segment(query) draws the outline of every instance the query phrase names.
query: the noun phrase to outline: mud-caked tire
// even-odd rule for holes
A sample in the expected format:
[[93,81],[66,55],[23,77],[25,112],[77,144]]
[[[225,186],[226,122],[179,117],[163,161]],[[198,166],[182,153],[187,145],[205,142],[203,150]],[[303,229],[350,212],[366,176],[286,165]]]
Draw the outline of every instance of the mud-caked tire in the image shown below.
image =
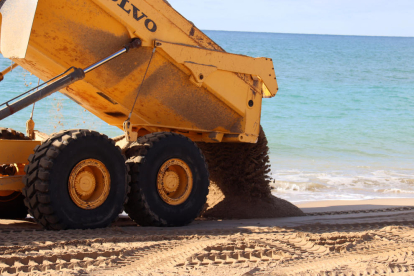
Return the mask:
[[[163,132],[150,134],[140,138],[130,146],[126,153],[127,157],[127,164],[130,168],[129,172],[131,176],[130,191],[128,202],[125,206],[125,210],[136,223],[142,226],[166,226],[171,227],[188,225],[201,213],[206,200],[209,184],[209,174],[203,154],[194,142],[183,136],[173,133]],[[174,181],[178,182],[176,186]]]
[[[27,217],[28,212],[27,208],[24,203],[24,197],[21,192],[17,191],[13,191],[7,192],[0,192],[0,219],[23,219]],[[30,140],[24,134],[18,131],[8,128],[0,128],[0,139],[9,140]]]
[[41,145],[35,148],[35,153],[29,157],[29,164],[25,168],[26,175],[24,179],[25,185],[23,192],[25,199],[25,203],[34,219],[45,228],[53,230],[74,229],[90,229],[106,227],[116,220],[125,203],[128,187],[128,177],[125,159],[120,150],[111,139],[106,136],[90,130],[72,130],[63,131],[53,135]]

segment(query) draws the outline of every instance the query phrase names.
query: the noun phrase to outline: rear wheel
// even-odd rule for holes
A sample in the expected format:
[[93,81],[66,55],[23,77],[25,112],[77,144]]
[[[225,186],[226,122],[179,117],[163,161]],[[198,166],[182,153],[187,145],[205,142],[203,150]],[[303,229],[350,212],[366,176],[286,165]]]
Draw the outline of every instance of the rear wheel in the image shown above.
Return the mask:
[[133,144],[127,152],[127,164],[130,168],[131,182],[131,190],[125,210],[133,220],[142,226],[181,226],[189,224],[199,215],[206,201],[209,184],[209,176],[204,157],[199,149],[192,141],[185,137],[177,134],[165,132],[150,134],[140,138]]
[[[24,197],[20,191],[0,191],[0,219],[21,219],[26,218],[28,211],[24,203]],[[0,139],[9,140],[28,140],[28,138],[22,133],[9,128],[0,128]],[[13,175],[17,172],[13,165],[6,164],[1,166],[1,175],[6,176]]]
[[74,130],[72,131],[64,131],[51,136],[45,143],[35,149],[35,153],[29,157],[30,164],[26,168],[25,187],[23,192],[26,197],[25,203],[33,217],[45,228],[58,230],[65,229],[84,229],[105,227],[112,223],[118,216],[126,199],[128,178],[125,160],[118,147],[107,136],[88,130]]

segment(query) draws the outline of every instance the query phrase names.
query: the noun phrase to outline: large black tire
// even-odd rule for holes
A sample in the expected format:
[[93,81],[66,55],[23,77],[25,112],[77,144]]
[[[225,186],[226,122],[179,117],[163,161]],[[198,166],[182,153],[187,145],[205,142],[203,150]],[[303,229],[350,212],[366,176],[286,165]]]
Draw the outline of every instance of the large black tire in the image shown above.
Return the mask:
[[[55,230],[74,229],[90,229],[106,227],[116,220],[125,203],[128,187],[128,181],[127,168],[125,164],[125,158],[115,143],[106,136],[93,131],[85,130],[62,131],[53,135],[40,146],[35,148],[35,153],[29,157],[29,163],[26,167],[25,186],[23,193],[26,198],[25,203],[30,213],[40,225],[47,229]],[[87,209],[79,207],[71,197],[68,186],[69,176],[76,165],[87,159],[94,159],[100,161],[106,168],[110,175],[110,189],[107,197],[102,204],[94,209]]]
[[[171,227],[187,225],[193,221],[201,212],[205,203],[208,192],[209,182],[209,175],[206,163],[202,153],[195,143],[183,136],[173,133],[164,132],[150,134],[140,138],[130,146],[126,153],[128,159],[127,164],[130,168],[131,181],[130,185],[131,189],[128,202],[125,206],[125,210],[132,219],[138,224],[142,226],[166,226]],[[185,162],[190,169],[193,177],[193,186],[188,198],[182,204],[173,206],[165,202],[160,195],[157,188],[157,176],[160,169],[167,160],[179,159]]]
[[30,140],[30,139],[20,132],[9,128],[4,128],[0,127],[0,139],[13,140]]
[[[11,194],[6,196],[0,196],[0,219],[23,219],[27,217],[28,212],[27,208],[24,203],[24,198],[21,192],[16,191]],[[30,140],[22,133],[9,128],[0,128],[0,139],[15,140]]]

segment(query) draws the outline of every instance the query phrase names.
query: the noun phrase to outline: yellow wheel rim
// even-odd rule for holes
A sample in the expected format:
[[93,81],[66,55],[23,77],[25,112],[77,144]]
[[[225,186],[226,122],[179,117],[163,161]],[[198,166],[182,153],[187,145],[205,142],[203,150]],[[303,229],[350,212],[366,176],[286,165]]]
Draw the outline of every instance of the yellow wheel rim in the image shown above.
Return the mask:
[[88,210],[95,209],[103,204],[107,198],[109,194],[111,184],[109,172],[103,163],[94,159],[87,159],[78,163],[71,172],[68,183],[69,193],[72,200],[78,207]]
[[161,197],[163,201],[170,205],[176,206],[181,204],[185,202],[189,197],[192,191],[193,187],[193,178],[191,170],[187,164],[183,161],[179,159],[170,159],[163,164],[160,169],[157,176],[157,186],[158,192]]
[[[12,201],[22,194],[20,192],[12,191],[0,191],[0,202],[8,202]],[[14,196],[11,195],[15,194],[14,195]]]
[[0,191],[0,197],[6,197],[11,195],[16,191]]

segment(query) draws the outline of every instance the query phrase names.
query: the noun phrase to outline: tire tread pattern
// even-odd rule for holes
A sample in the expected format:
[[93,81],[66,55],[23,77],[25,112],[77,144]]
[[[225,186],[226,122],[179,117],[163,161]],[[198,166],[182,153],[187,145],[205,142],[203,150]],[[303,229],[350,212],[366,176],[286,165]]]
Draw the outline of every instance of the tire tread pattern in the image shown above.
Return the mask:
[[27,137],[21,132],[17,131],[10,128],[6,128],[0,127],[0,139],[13,140],[29,140],[31,139]]
[[[173,136],[179,136],[185,138],[199,150],[200,157],[204,160],[206,170],[208,173],[207,163],[205,162],[205,158],[202,152],[194,142],[188,138],[179,134],[170,132],[159,132],[146,135],[140,138],[131,144],[126,152],[127,160],[127,167],[129,167],[129,173],[131,177],[129,199],[128,204],[125,205],[125,210],[128,214],[138,225],[143,226],[171,227],[176,225],[170,224],[151,211],[144,194],[139,187],[138,176],[142,171],[141,167],[145,160],[145,156],[154,146],[158,142],[163,139]],[[197,213],[200,214],[205,206],[201,206]],[[194,219],[189,219],[184,225],[191,223]]]
[[[115,143],[105,135],[100,134],[99,132],[88,130],[64,130],[51,135],[43,144],[35,148],[35,152],[28,159],[30,163],[25,166],[26,175],[23,180],[25,185],[23,192],[25,198],[24,202],[30,213],[38,223],[46,229],[53,230],[64,230],[70,227],[61,223],[58,217],[54,214],[54,210],[50,204],[51,200],[48,194],[50,182],[49,182],[50,170],[53,166],[54,159],[58,157],[61,151],[72,141],[84,136],[94,136],[99,137],[109,144],[114,145]],[[124,202],[127,202],[127,195],[129,192],[129,187],[127,189]],[[127,171],[126,184],[128,187],[129,178]],[[118,215],[114,220],[115,222],[118,218]],[[119,151],[122,152],[118,146]]]

